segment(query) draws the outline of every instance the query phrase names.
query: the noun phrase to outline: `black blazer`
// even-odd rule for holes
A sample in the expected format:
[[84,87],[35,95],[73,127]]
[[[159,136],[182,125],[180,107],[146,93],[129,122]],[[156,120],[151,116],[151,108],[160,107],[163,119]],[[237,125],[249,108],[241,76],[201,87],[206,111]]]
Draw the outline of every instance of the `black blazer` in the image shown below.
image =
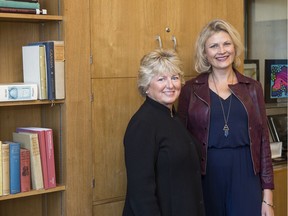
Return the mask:
[[178,118],[174,110],[172,113],[167,107],[147,97],[143,104],[130,120],[124,138],[125,156],[125,160],[127,172],[127,192],[123,216],[204,216],[204,207],[202,193],[200,160],[195,141]]

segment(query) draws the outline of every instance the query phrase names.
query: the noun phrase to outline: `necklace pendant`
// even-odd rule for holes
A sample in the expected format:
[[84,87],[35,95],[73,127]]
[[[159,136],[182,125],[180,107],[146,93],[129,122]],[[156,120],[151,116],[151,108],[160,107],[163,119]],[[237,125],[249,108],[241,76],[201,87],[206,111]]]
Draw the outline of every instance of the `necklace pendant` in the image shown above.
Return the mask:
[[224,132],[224,136],[227,137],[228,137],[229,133],[229,128],[227,124],[225,124],[223,128]]

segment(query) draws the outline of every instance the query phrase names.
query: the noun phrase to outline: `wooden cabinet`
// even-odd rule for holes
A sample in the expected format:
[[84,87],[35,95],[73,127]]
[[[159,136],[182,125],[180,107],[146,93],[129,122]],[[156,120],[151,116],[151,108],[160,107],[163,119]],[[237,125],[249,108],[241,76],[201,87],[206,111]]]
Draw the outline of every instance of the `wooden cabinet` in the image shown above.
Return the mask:
[[[31,216],[47,215],[52,216],[63,215],[63,191],[65,191],[65,187],[63,179],[63,152],[64,144],[62,140],[63,129],[63,125],[62,121],[64,100],[58,101],[41,101],[14,102],[0,102],[0,141],[12,140],[12,134],[16,129],[16,127],[25,126],[48,127],[53,129],[53,134],[57,187],[46,190],[33,190],[29,192],[15,194],[0,197],[0,215],[10,216],[14,215]],[[0,13],[0,83],[23,82],[22,67],[22,46],[31,42],[47,40],[64,40],[61,38],[63,17],[60,15],[59,0],[51,0],[49,1],[40,1],[41,8],[47,9],[49,15],[16,14],[8,13]]]
[[280,165],[275,165],[274,168],[274,177],[275,189],[273,192],[273,197],[274,203],[275,209],[274,207],[274,212],[276,216],[287,216],[287,164],[284,164]]

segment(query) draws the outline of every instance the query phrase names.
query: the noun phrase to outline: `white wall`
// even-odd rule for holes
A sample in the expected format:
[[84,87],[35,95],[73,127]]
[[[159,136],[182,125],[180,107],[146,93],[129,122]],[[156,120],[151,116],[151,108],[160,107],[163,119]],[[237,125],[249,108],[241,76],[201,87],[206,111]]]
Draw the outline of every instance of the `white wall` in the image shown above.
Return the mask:
[[248,41],[247,58],[250,59],[259,59],[260,73],[260,81],[264,87],[264,74],[265,64],[264,66],[265,59],[287,59],[287,4],[287,0],[247,0],[247,4],[249,12],[247,18],[247,43]]

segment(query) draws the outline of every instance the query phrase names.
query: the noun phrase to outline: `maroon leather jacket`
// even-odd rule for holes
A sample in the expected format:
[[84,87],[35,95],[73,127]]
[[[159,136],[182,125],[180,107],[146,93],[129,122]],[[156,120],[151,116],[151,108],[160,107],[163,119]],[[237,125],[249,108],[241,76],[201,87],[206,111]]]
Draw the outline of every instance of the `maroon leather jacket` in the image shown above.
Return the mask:
[[[237,71],[235,71],[238,80],[238,84],[229,86],[232,92],[243,104],[247,112],[248,117],[250,145],[254,171],[255,174],[260,174],[262,186],[262,189],[274,189],[273,169],[272,164],[270,145],[265,106],[263,95],[263,91],[260,83],[252,79],[246,77]],[[208,82],[209,73],[203,73],[198,76],[186,82],[183,88],[182,88],[178,103],[178,115],[183,121],[189,131],[200,141],[202,156],[201,166],[203,176],[206,172],[207,152],[209,128],[210,122],[210,104],[211,106]]]

